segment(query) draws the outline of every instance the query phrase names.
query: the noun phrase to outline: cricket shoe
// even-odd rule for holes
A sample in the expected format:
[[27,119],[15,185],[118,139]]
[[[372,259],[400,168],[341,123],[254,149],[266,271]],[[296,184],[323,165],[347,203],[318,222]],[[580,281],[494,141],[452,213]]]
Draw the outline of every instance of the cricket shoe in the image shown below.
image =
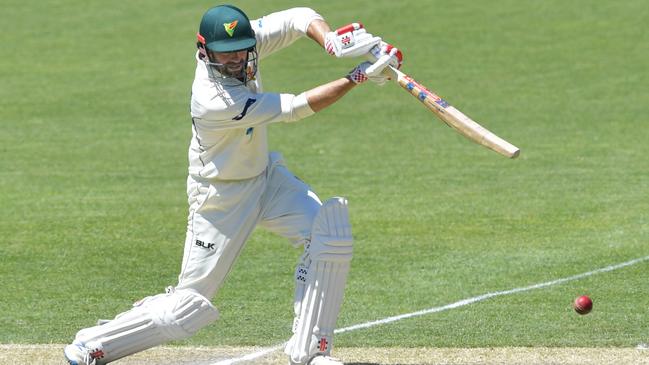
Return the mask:
[[64,354],[67,360],[70,365],[96,365],[96,360],[103,357],[103,351],[101,346],[87,346],[79,341],[74,341],[72,344],[68,345],[64,348]]
[[[329,356],[323,355],[316,355],[316,356],[306,363],[306,365],[344,365],[343,362],[335,358]],[[301,365],[297,363],[295,363],[289,360],[289,365]]]
[[344,365],[343,362],[335,358],[329,356],[321,355],[317,355],[307,364],[312,365]]

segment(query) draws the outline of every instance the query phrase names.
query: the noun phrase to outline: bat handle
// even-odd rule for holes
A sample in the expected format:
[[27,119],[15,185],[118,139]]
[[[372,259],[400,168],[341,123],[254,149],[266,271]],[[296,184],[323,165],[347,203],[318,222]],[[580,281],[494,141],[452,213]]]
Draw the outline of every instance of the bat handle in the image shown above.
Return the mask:
[[387,76],[392,80],[396,82],[401,78],[404,74],[394,67],[390,65],[388,65],[382,72],[383,74]]
[[[394,81],[398,81],[399,77],[404,74],[391,65],[389,65],[381,72],[387,76]],[[367,60],[373,63],[377,61],[378,59],[377,55],[380,53],[380,49],[379,45],[375,45],[365,56]]]

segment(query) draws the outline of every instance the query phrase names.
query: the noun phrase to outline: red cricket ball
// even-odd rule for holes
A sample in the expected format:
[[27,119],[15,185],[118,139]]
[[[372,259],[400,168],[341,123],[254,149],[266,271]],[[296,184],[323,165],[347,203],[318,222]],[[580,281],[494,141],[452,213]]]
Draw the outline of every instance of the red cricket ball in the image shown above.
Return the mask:
[[583,315],[587,314],[592,310],[593,302],[588,296],[584,295],[577,298],[576,298],[573,304],[574,309],[578,314]]

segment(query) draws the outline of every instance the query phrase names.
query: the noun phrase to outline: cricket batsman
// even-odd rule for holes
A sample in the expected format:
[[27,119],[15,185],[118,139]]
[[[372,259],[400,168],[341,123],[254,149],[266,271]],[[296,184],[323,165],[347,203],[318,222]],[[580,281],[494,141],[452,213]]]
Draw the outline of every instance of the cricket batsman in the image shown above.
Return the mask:
[[[195,76],[192,87],[191,105],[192,135],[189,147],[189,164],[187,184],[189,211],[184,253],[177,285],[160,294],[141,299],[129,310],[102,324],[80,330],[72,343],[63,350],[70,365],[101,365],[164,343],[189,337],[218,318],[218,311],[210,301],[218,291],[254,228],[260,226],[290,240],[295,246],[304,248],[295,272],[294,320],[293,333],[285,348],[290,365],[333,365],[342,363],[331,356],[334,329],[341,305],[352,254],[352,239],[346,199],[338,197],[322,202],[309,186],[294,176],[288,169],[279,153],[268,151],[267,127],[274,122],[293,122],[303,119],[333,104],[357,85],[369,80],[379,84],[385,83],[387,78],[381,73],[388,65],[400,67],[401,52],[369,33],[357,22],[332,32],[321,15],[309,8],[295,8],[273,13],[251,22],[243,11],[231,5],[219,5],[205,12],[199,26]],[[376,63],[362,62],[345,76],[298,94],[263,92],[258,62],[305,36],[318,43],[327,53],[336,57],[360,57],[372,52]],[[297,60],[291,67],[301,67]]]

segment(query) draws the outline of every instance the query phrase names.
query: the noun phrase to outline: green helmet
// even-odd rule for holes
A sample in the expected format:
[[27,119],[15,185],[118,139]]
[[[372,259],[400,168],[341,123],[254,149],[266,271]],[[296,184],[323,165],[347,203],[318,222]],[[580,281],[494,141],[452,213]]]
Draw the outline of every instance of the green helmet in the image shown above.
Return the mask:
[[207,10],[202,18],[199,29],[198,35],[199,49],[201,45],[208,50],[215,52],[230,52],[255,48],[256,44],[255,35],[248,18],[244,12],[235,6],[229,5],[220,5]]

